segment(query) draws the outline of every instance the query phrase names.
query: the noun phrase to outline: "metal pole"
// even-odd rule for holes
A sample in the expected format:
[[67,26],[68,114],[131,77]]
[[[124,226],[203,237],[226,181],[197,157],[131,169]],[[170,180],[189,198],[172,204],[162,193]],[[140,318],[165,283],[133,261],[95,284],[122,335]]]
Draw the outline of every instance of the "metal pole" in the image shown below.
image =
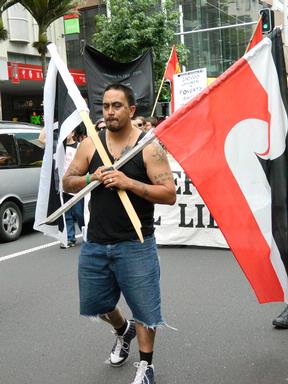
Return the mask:
[[[180,33],[183,33],[180,36],[180,40],[181,44],[185,45],[184,38],[184,34],[183,36],[184,28],[184,23],[183,8],[181,4],[179,6],[179,19],[180,29]],[[182,66],[182,72],[186,72],[186,67],[184,66]]]
[[2,105],[1,94],[1,90],[0,92],[0,120],[2,120]]
[[111,19],[111,7],[110,0],[107,0],[106,5],[106,11],[107,17],[110,22]]
[[[222,67],[222,74],[224,71],[224,61],[223,48],[223,44],[222,29],[220,29],[219,41],[220,45],[220,63]],[[220,7],[218,3],[218,21],[221,26],[221,20]]]
[[[38,225],[48,224],[52,223],[69,209],[75,204],[79,201],[88,193],[101,184],[98,180],[92,182],[85,187],[59,208],[49,216],[42,222]],[[146,134],[131,150],[113,164],[113,169],[119,169],[150,143],[156,138],[154,131],[154,129],[150,129]]]
[[223,29],[231,28],[235,28],[249,25],[253,25],[257,24],[258,21],[252,21],[254,22],[240,23],[242,24],[227,25],[218,27],[202,29],[198,30],[194,30],[190,31],[182,32],[175,33],[175,35],[183,35],[197,33],[204,32],[208,32]]
[[283,24],[284,42],[285,46],[288,46],[288,0],[283,0]]

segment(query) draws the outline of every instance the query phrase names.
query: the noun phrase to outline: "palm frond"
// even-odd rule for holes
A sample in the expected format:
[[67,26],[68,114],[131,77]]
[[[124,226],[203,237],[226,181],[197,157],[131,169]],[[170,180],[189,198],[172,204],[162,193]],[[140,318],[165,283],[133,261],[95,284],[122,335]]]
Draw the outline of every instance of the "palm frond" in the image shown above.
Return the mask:
[[18,3],[20,1],[18,0],[8,0],[10,1],[4,0],[0,0],[0,8],[1,12],[3,12],[13,5]]
[[63,16],[70,11],[74,9],[77,4],[76,0],[64,0],[60,1],[52,0],[18,0],[31,14],[39,25],[42,25],[47,27],[54,21],[59,18]]
[[2,40],[6,40],[8,36],[8,32],[7,31],[4,27],[3,21],[1,15],[0,17],[0,41]]

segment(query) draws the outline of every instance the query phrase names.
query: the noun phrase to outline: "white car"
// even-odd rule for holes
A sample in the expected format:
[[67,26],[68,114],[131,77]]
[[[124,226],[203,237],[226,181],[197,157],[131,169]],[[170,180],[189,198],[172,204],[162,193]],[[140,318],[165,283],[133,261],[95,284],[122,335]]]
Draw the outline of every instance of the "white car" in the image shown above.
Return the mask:
[[21,235],[23,223],[30,221],[34,219],[42,161],[44,150],[43,146],[38,139],[41,127],[26,123],[10,122],[0,121],[0,242],[7,242],[16,240]]

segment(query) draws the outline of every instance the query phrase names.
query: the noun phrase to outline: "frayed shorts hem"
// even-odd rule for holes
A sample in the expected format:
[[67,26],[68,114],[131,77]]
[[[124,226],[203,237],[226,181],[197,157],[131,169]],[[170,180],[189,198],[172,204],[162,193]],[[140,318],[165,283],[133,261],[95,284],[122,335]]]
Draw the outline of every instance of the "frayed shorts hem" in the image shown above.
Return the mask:
[[150,329],[155,331],[158,328],[164,328],[166,325],[167,324],[163,321],[155,323],[151,325],[149,325],[146,323],[136,318],[133,319],[140,324],[145,328]]
[[[171,329],[177,331],[178,329],[169,325],[165,322],[163,321],[150,325],[146,324],[146,323],[135,318],[134,319],[135,321],[140,324],[145,328],[153,330],[166,328]],[[104,321],[100,318],[106,314],[90,315],[84,315],[80,314],[80,317],[82,317],[90,320],[94,322],[97,322]]]

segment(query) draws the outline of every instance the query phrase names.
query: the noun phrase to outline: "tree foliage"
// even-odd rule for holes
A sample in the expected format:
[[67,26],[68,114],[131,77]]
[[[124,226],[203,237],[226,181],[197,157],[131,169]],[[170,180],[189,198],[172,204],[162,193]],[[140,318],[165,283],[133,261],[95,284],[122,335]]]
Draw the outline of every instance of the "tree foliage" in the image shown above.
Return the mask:
[[[96,32],[93,37],[93,44],[96,49],[117,61],[124,62],[134,59],[143,53],[149,48],[153,48],[154,73],[155,79],[159,85],[163,75],[167,61],[171,51],[172,45],[177,43],[175,34],[177,26],[179,22],[179,15],[176,9],[175,1],[171,0],[166,0],[162,8],[159,4],[160,0],[110,0],[111,19],[104,15],[96,15]],[[180,52],[179,59],[180,63],[186,64],[188,57],[188,49],[178,43],[176,52]]]

